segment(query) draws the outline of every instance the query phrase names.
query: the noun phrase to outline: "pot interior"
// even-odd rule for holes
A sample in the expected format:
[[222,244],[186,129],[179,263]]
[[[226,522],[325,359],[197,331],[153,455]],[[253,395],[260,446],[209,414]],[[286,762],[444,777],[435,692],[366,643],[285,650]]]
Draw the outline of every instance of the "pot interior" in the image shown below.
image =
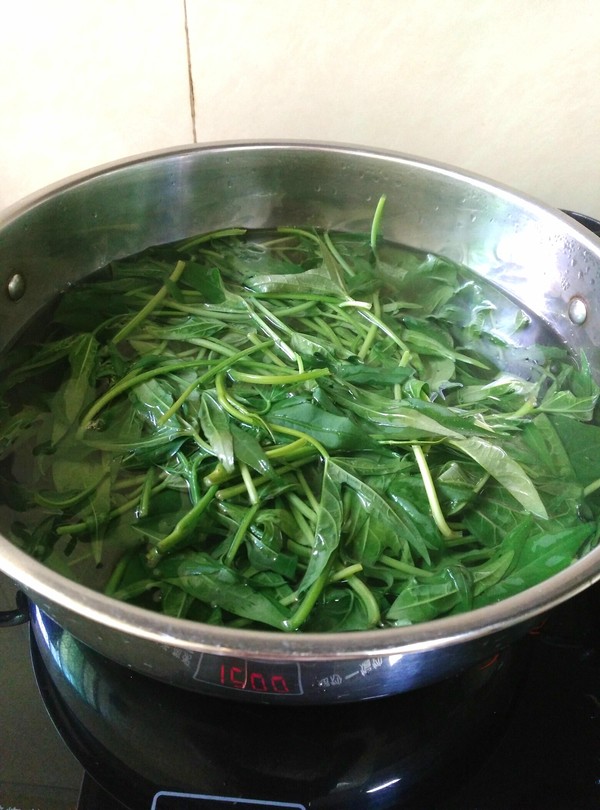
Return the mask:
[[595,279],[600,262],[597,240],[567,216],[482,179],[452,169],[393,154],[366,152],[358,149],[306,144],[247,144],[183,149],[152,155],[92,171],[46,191],[9,210],[0,224],[0,272],[5,293],[0,302],[2,325],[0,349],[8,345],[23,326],[59,290],[117,258],[134,254],[153,244],[161,244],[225,227],[272,228],[284,225],[347,231],[369,231],[376,202],[383,193],[387,198],[381,234],[389,241],[449,257],[486,277],[551,325],[559,337],[574,347],[585,345],[593,365],[597,366],[600,322],[595,303]]
[[[141,252],[144,248],[231,226],[267,229],[282,226],[312,227],[339,231],[368,232],[378,199],[385,193],[387,200],[381,235],[391,242],[445,256],[482,275],[535,315],[560,340],[576,351],[583,347],[593,368],[600,371],[600,321],[595,284],[600,272],[600,242],[569,217],[483,179],[405,156],[330,145],[273,143],[192,147],[146,156],[95,170],[47,190],[9,211],[0,223],[0,275],[5,293],[0,300],[0,351],[7,350],[28,324],[60,291],[115,259]],[[573,572],[565,571],[545,588],[543,598],[521,595],[514,610],[497,605],[485,609],[488,629],[533,615],[597,578],[596,552]],[[36,593],[81,612],[79,585],[65,594],[57,579],[49,577],[0,537],[0,556],[4,568]],[[479,631],[478,621],[464,617],[446,625],[451,635]],[[154,633],[149,624],[140,630],[139,614],[124,605],[120,619],[135,632]],[[429,629],[401,628],[408,639],[421,641],[441,635]],[[83,611],[103,614],[106,598],[97,594]]]

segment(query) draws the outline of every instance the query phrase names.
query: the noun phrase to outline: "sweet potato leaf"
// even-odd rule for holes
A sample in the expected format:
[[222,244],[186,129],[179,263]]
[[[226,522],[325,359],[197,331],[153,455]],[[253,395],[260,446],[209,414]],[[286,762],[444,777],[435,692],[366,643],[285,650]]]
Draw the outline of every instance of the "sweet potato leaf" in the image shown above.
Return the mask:
[[171,617],[233,626],[288,631],[340,632],[414,623],[487,605],[551,576],[598,543],[600,512],[600,428],[595,421],[599,389],[584,353],[574,359],[544,328],[529,330],[530,316],[487,282],[447,259],[386,243],[381,236],[382,198],[369,234],[339,234],[287,226],[271,233],[231,228],[152,248],[116,262],[63,294],[50,316],[2,358],[0,392],[0,528],[21,547],[65,575]]

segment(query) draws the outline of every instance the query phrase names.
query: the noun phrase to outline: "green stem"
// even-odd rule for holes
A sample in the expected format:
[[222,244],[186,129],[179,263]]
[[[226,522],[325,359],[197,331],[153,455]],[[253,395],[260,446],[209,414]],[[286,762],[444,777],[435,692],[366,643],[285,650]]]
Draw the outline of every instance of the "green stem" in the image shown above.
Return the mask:
[[299,450],[304,452],[308,451],[306,438],[300,438],[286,444],[281,444],[266,450],[265,453],[270,460],[285,458],[295,457]]
[[235,557],[252,522],[256,513],[260,507],[260,503],[254,503],[247,511],[239,525],[233,538],[230,546],[225,556],[224,560],[225,564],[231,566]]
[[[255,309],[246,302],[251,318],[267,336],[282,352],[286,356],[294,363],[296,360],[296,354],[293,350],[280,336],[275,330],[271,328],[255,310]],[[253,305],[258,305],[259,301],[255,301]],[[289,334],[290,330],[285,326],[285,329]]]
[[343,269],[346,274],[351,277],[355,275],[354,271],[341,255],[334,244],[328,232],[323,232],[323,240],[330,252],[338,263]]
[[137,549],[131,549],[122,555],[116,564],[104,589],[105,595],[113,596],[117,590],[122,580],[126,568],[132,558],[137,551]]
[[314,515],[310,526],[305,515],[298,507],[297,503],[290,501],[288,496],[289,509],[294,519],[300,535],[306,541],[306,545],[312,547],[314,543]]
[[266,423],[258,413],[249,411],[246,407],[242,405],[228,392],[225,382],[225,373],[223,371],[217,375],[215,382],[218,400],[220,405],[234,418],[244,424],[260,428],[273,437]]
[[155,473],[155,467],[149,467],[142,488],[139,505],[138,512],[139,517],[144,517],[148,515],[150,506],[152,490],[154,485]]
[[[293,505],[303,514],[305,518],[315,524],[317,517],[316,512],[301,498],[293,492],[288,494],[288,501]],[[318,509],[318,503],[317,505],[317,511]]]
[[509,415],[513,419],[519,419],[529,415],[535,411],[536,407],[536,398],[526,400],[520,408]]
[[178,245],[178,252],[188,252],[192,248],[212,240],[235,236],[246,235],[247,229],[243,228],[227,228],[208,233],[188,240]]
[[348,580],[356,574],[363,572],[363,567],[361,563],[356,563],[338,570],[333,573],[330,578],[330,583],[333,583],[341,581]]
[[[120,506],[113,509],[105,515],[100,517],[95,515],[77,524],[62,524],[56,527],[56,534],[60,536],[82,534],[92,530],[100,525],[99,520],[102,524],[106,524],[115,518],[127,513],[138,505],[141,489],[133,497]],[[167,481],[163,481],[153,487],[152,492],[154,494],[161,491],[167,487]]]
[[263,304],[260,300],[256,299],[253,303],[253,306],[260,310],[261,314],[278,329],[289,337],[293,337],[295,331],[290,327],[276,315],[273,311]]
[[[364,360],[377,336],[379,329],[378,324],[372,323],[358,353],[359,360]],[[373,297],[373,312],[376,317],[380,316],[379,296],[376,292]]]
[[[265,349],[264,354],[275,364],[279,366],[287,369],[288,367],[284,361],[273,352],[268,349]],[[250,332],[247,336],[248,340],[255,345],[259,345],[261,341],[260,337],[254,332]]]
[[[288,550],[300,558],[307,560],[311,557],[312,553],[311,547],[302,544],[292,540],[288,538],[286,546]],[[295,598],[290,601],[294,601]]]
[[302,324],[306,327],[309,333],[318,334],[322,335],[335,347],[342,352],[346,352],[346,348],[332,327],[321,316],[314,316],[310,319],[306,318],[301,320]]
[[365,609],[367,616],[367,627],[375,627],[381,623],[381,616],[379,606],[374,596],[368,587],[364,583],[364,582],[355,575],[350,577],[347,581],[350,588],[357,594]]
[[318,368],[300,373],[284,375],[255,374],[233,371],[230,374],[231,378],[236,381],[261,385],[292,385],[306,381],[316,379],[330,374],[329,368]]
[[179,397],[160,419],[157,425],[162,426],[179,409],[196,388],[202,385],[222,371],[226,370],[238,360],[251,354],[262,348],[274,345],[270,340],[252,346],[240,351],[233,355],[225,358],[221,361],[216,363],[202,375],[187,386]]
[[194,345],[200,348],[204,348],[222,355],[233,357],[237,354],[237,350],[227,345],[221,341],[214,341],[203,338],[194,338]]
[[[86,498],[98,489],[99,485],[106,479],[106,474],[87,488],[69,495],[63,495],[60,501],[56,496],[48,497],[44,493],[34,492],[33,497],[35,502],[40,505],[52,509],[60,509],[65,510],[75,505]],[[133,485],[130,482],[129,488]]]
[[187,361],[183,363],[173,363],[162,366],[131,376],[125,376],[102,396],[92,404],[82,419],[76,437],[81,438],[94,418],[113,400],[132,388],[146,381],[162,375],[189,368],[208,365],[211,361],[202,359],[195,361]]
[[159,541],[150,551],[147,558],[149,564],[154,565],[160,556],[185,541],[196,527],[202,515],[217,493],[218,489],[218,485],[212,485],[203,496],[178,522],[173,530],[166,536]]
[[400,348],[405,352],[410,351],[408,347],[395,332],[382,321],[381,318],[376,315],[372,312],[365,309],[358,309],[357,312],[370,323],[376,326]]
[[600,488],[600,478],[594,481],[586,486],[583,490],[583,496],[586,497],[594,492]]
[[309,301],[319,304],[329,304],[337,307],[340,303],[340,297],[318,293],[298,292],[259,292],[253,291],[247,294],[249,298],[265,300],[274,299]]
[[319,512],[320,506],[319,502],[312,491],[302,471],[299,469],[297,476],[299,482],[302,489],[304,495],[307,501],[311,506],[315,514]]
[[328,458],[329,454],[320,442],[310,435],[294,429],[281,426],[275,424],[267,423],[270,430],[274,433],[281,433],[302,439],[314,446],[323,458]]
[[[169,289],[168,284],[164,284],[159,290],[137,314],[125,325],[121,329],[114,337],[111,342],[116,345],[120,342],[143,322],[149,315],[167,295]],[[168,283],[172,284],[177,282],[181,276],[186,266],[186,262],[179,260],[168,279]]]
[[304,315],[308,312],[315,309],[316,305],[316,301],[314,300],[303,301],[293,306],[282,306],[282,308],[275,311],[276,317],[280,319],[284,317],[287,318],[293,316]]
[[[191,503],[195,504],[201,499],[202,495],[197,474],[197,466],[201,459],[197,459],[188,466],[186,455],[181,451],[177,453],[176,458],[181,465],[182,469],[179,473],[185,480],[188,486],[188,492]],[[173,471],[177,474],[177,468]]]
[[338,305],[339,309],[349,308],[362,309],[371,311],[372,307],[372,303],[371,302],[353,299],[348,299],[341,301]]
[[[224,500],[244,494],[247,490],[244,482],[227,488],[220,489],[216,497],[220,500]],[[294,471],[297,467],[313,461],[315,456],[311,454],[295,461],[281,466],[276,471],[277,475],[282,475],[288,472]],[[266,482],[272,480],[274,474],[268,473],[257,477],[252,480],[256,488]]]
[[430,577],[434,575],[433,572],[425,570],[401,561],[386,555],[381,555],[380,562],[391,568],[409,576],[422,577]]
[[238,421],[251,424],[251,418],[252,414],[244,407],[239,404],[229,393],[226,387],[225,372],[220,372],[215,379],[215,386],[219,403],[224,410],[231,416]]
[[249,500],[252,505],[258,504],[259,500],[256,488],[247,464],[240,462],[240,471],[244,485],[245,485]]
[[280,227],[276,229],[278,233],[298,236],[300,237],[307,238],[319,245],[320,241],[319,237],[312,233],[308,231],[299,228],[289,227]]
[[[304,440],[297,440],[285,445],[280,445],[264,452],[269,461],[283,459],[287,461],[292,461],[314,456],[314,448],[309,445]],[[215,484],[221,484],[239,476],[239,471],[226,471],[219,462],[212,471],[203,478],[206,487]],[[259,481],[268,480],[270,474],[266,474],[259,479],[255,479],[255,484]]]
[[424,485],[427,496],[432,513],[432,516],[441,534],[447,539],[451,539],[455,538],[459,535],[449,527],[444,516],[440,505],[435,487],[422,447],[413,443],[411,447],[415,456]]
[[155,579],[143,579],[135,582],[126,587],[111,594],[113,598],[122,601],[127,601],[142,595],[144,593],[157,587],[157,583]]
[[329,578],[329,565],[308,589],[301,603],[291,617],[283,622],[283,630],[292,631],[298,630],[307,619],[326,585]]
[[383,212],[386,200],[386,196],[385,194],[380,197],[373,217],[370,236],[370,245],[373,255],[376,256],[377,240],[378,240]]

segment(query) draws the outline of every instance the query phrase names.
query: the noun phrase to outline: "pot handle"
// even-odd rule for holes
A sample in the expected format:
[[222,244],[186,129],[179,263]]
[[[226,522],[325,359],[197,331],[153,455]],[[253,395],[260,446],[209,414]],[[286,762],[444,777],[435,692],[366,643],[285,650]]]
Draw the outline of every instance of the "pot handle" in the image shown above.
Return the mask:
[[569,210],[564,210],[565,213],[590,230],[596,235],[600,237],[600,221],[591,217]]
[[12,610],[0,611],[0,628],[7,627],[11,627],[25,623],[29,620],[28,599],[22,591],[17,591],[15,599],[16,603],[16,608]]

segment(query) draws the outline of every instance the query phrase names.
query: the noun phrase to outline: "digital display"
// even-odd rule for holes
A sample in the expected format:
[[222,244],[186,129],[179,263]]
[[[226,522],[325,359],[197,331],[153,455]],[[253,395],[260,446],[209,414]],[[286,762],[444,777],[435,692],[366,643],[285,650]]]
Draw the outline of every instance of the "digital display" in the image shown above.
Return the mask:
[[266,695],[299,695],[303,693],[298,664],[293,663],[273,665],[269,662],[254,661],[231,657],[221,657],[208,654],[204,654],[200,659],[194,678],[202,682],[228,689]]
[[211,795],[179,793],[175,792],[161,791],[155,795],[152,805],[150,810],[228,810],[233,807],[239,810],[264,810],[264,808],[281,808],[291,810],[307,810],[303,804],[230,797],[223,797]]

